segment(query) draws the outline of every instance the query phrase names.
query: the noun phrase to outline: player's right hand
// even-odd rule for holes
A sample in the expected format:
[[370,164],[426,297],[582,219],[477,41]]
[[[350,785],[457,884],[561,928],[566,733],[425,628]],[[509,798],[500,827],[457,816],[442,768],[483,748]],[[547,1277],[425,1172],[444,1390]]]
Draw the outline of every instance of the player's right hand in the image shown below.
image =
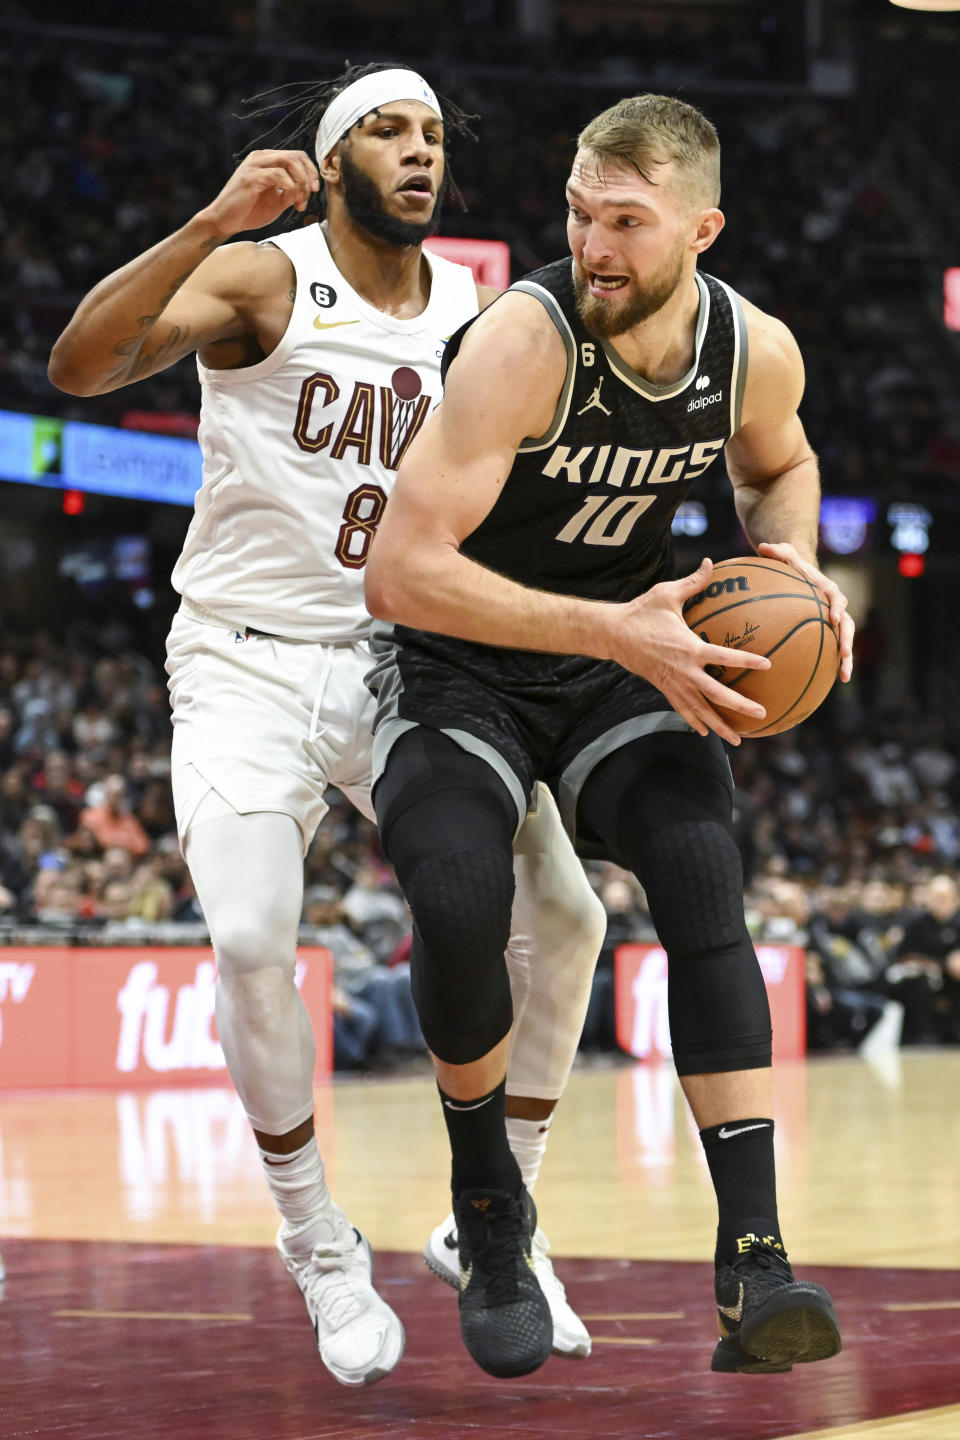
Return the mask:
[[303,211],[312,194],[319,189],[319,174],[314,163],[305,152],[297,150],[256,150],[246,156],[213,202],[199,214],[224,239],[243,231],[259,229],[271,223],[290,206]]
[[731,745],[739,745],[741,737],[717,711],[715,705],[761,721],[765,716],[765,708],[711,676],[708,667],[769,669],[770,663],[765,656],[709,644],[696,635],[683,618],[683,604],[708,584],[713,563],[707,558],[694,573],[681,579],[659,584],[632,601],[613,608],[620,612],[614,621],[611,659],[657,686],[680,716],[702,737],[712,730]]

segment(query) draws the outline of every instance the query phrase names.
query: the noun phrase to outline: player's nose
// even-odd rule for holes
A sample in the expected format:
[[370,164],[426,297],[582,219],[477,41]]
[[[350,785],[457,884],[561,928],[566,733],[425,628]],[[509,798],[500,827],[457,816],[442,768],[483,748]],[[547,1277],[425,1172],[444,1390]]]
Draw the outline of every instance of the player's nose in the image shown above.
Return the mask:
[[594,271],[601,271],[605,266],[610,269],[610,262],[613,256],[613,248],[604,236],[591,226],[585,241],[582,253],[582,262],[585,268]]
[[435,146],[429,145],[425,135],[421,132],[413,135],[405,149],[403,158],[405,163],[411,163],[428,168],[433,165]]

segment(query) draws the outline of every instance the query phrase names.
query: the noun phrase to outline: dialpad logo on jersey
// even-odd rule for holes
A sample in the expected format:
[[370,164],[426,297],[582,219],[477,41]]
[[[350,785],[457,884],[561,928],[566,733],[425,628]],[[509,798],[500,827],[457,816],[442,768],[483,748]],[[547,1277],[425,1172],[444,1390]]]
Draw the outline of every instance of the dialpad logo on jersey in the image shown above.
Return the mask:
[[312,282],[310,286],[310,294],[315,304],[321,308],[332,308],[337,302],[337,293],[333,286],[319,282]]
[[[723,398],[723,392],[722,388],[710,394],[692,398],[686,406],[686,413],[692,413],[721,402]],[[704,385],[709,384],[709,376],[702,376],[696,382],[696,387],[701,388],[701,380]]]
[[329,448],[330,459],[341,460],[346,457],[363,466],[374,464],[390,470],[396,470],[413,439],[424,423],[433,404],[432,397],[422,392],[422,380],[416,371],[405,365],[394,370],[389,387],[356,380],[341,422],[332,419],[323,424],[324,413],[338,401],[341,395],[340,387],[330,374],[318,372],[308,377],[301,388],[293,434],[299,449],[315,455]]

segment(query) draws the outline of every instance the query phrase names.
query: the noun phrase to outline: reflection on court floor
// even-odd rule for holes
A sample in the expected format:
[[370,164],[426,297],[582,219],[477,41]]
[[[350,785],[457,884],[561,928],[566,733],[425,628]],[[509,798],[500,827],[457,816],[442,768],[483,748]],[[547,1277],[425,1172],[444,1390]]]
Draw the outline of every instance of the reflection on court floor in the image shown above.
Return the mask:
[[[13,1437],[160,1437],[380,1440],[544,1440],[598,1433],[635,1440],[769,1440],[786,1436],[939,1440],[960,1435],[960,1229],[955,1222],[960,1163],[949,1106],[960,1081],[960,1052],[907,1053],[872,1068],[855,1057],[777,1067],[776,1138],[783,1227],[797,1270],[833,1289],[846,1336],[841,1357],[788,1376],[725,1377],[708,1372],[716,1319],[710,1296],[714,1206],[698,1139],[669,1065],[578,1069],[556,1119],[537,1199],[562,1278],[595,1337],[594,1356],[582,1363],[553,1359],[533,1377],[506,1386],[481,1375],[461,1350],[453,1293],[430,1278],[418,1255],[426,1236],[447,1209],[445,1134],[429,1078],[324,1085],[317,1090],[317,1117],[335,1196],[376,1247],[378,1278],[408,1326],[408,1352],[396,1375],[359,1395],[336,1386],[317,1361],[302,1302],[271,1248],[276,1223],[245,1117],[233,1092],[222,1088],[4,1094],[0,1098],[0,1247],[9,1271],[0,1305],[0,1434]],[[901,1415],[904,1428],[877,1428]]]
[[[808,1273],[832,1289],[846,1330],[846,1350],[834,1360],[775,1377],[714,1376],[709,1369],[714,1319],[707,1263],[581,1260],[566,1262],[569,1293],[595,1334],[594,1354],[585,1362],[552,1358],[534,1375],[513,1383],[490,1380],[471,1363],[459,1340],[455,1295],[428,1275],[417,1256],[387,1252],[378,1259],[378,1282],[407,1328],[407,1352],[396,1372],[371,1390],[345,1391],[321,1367],[299,1295],[269,1249],[13,1240],[5,1298],[0,1307],[0,1404],[5,1436],[107,1440],[135,1435],[152,1440],[301,1440],[327,1437],[360,1440],[579,1440],[593,1432],[615,1440],[771,1440],[913,1412],[913,1440],[960,1434],[960,1373],[955,1362],[960,1333],[957,1273],[817,1268]],[[944,1409],[955,1429],[931,1430],[933,1409]]]

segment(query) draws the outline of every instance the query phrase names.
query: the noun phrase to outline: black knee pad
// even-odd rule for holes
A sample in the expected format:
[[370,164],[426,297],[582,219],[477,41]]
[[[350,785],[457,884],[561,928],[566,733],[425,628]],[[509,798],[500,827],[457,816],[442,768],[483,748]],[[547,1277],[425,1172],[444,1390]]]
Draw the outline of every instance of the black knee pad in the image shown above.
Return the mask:
[[412,987],[424,1037],[433,1053],[449,1064],[464,1064],[482,1057],[508,1033],[513,1020],[509,979],[504,956],[509,937],[514,885],[512,853],[501,846],[483,845],[463,848],[421,862],[413,873],[407,893],[416,926],[411,956]]
[[425,1040],[432,1051],[448,1064],[465,1064],[482,1057],[508,1033],[513,1016],[504,954],[509,937],[514,887],[512,840],[518,816],[508,790],[489,765],[439,732],[419,726],[396,742],[374,796],[383,849],[393,864],[413,914],[415,928],[411,957],[412,987]]
[[644,836],[636,849],[639,877],[644,887],[653,920],[662,944],[672,958],[681,959],[701,951],[731,945],[746,934],[743,904],[743,878],[741,857],[735,841],[727,829],[709,818],[664,825]]

